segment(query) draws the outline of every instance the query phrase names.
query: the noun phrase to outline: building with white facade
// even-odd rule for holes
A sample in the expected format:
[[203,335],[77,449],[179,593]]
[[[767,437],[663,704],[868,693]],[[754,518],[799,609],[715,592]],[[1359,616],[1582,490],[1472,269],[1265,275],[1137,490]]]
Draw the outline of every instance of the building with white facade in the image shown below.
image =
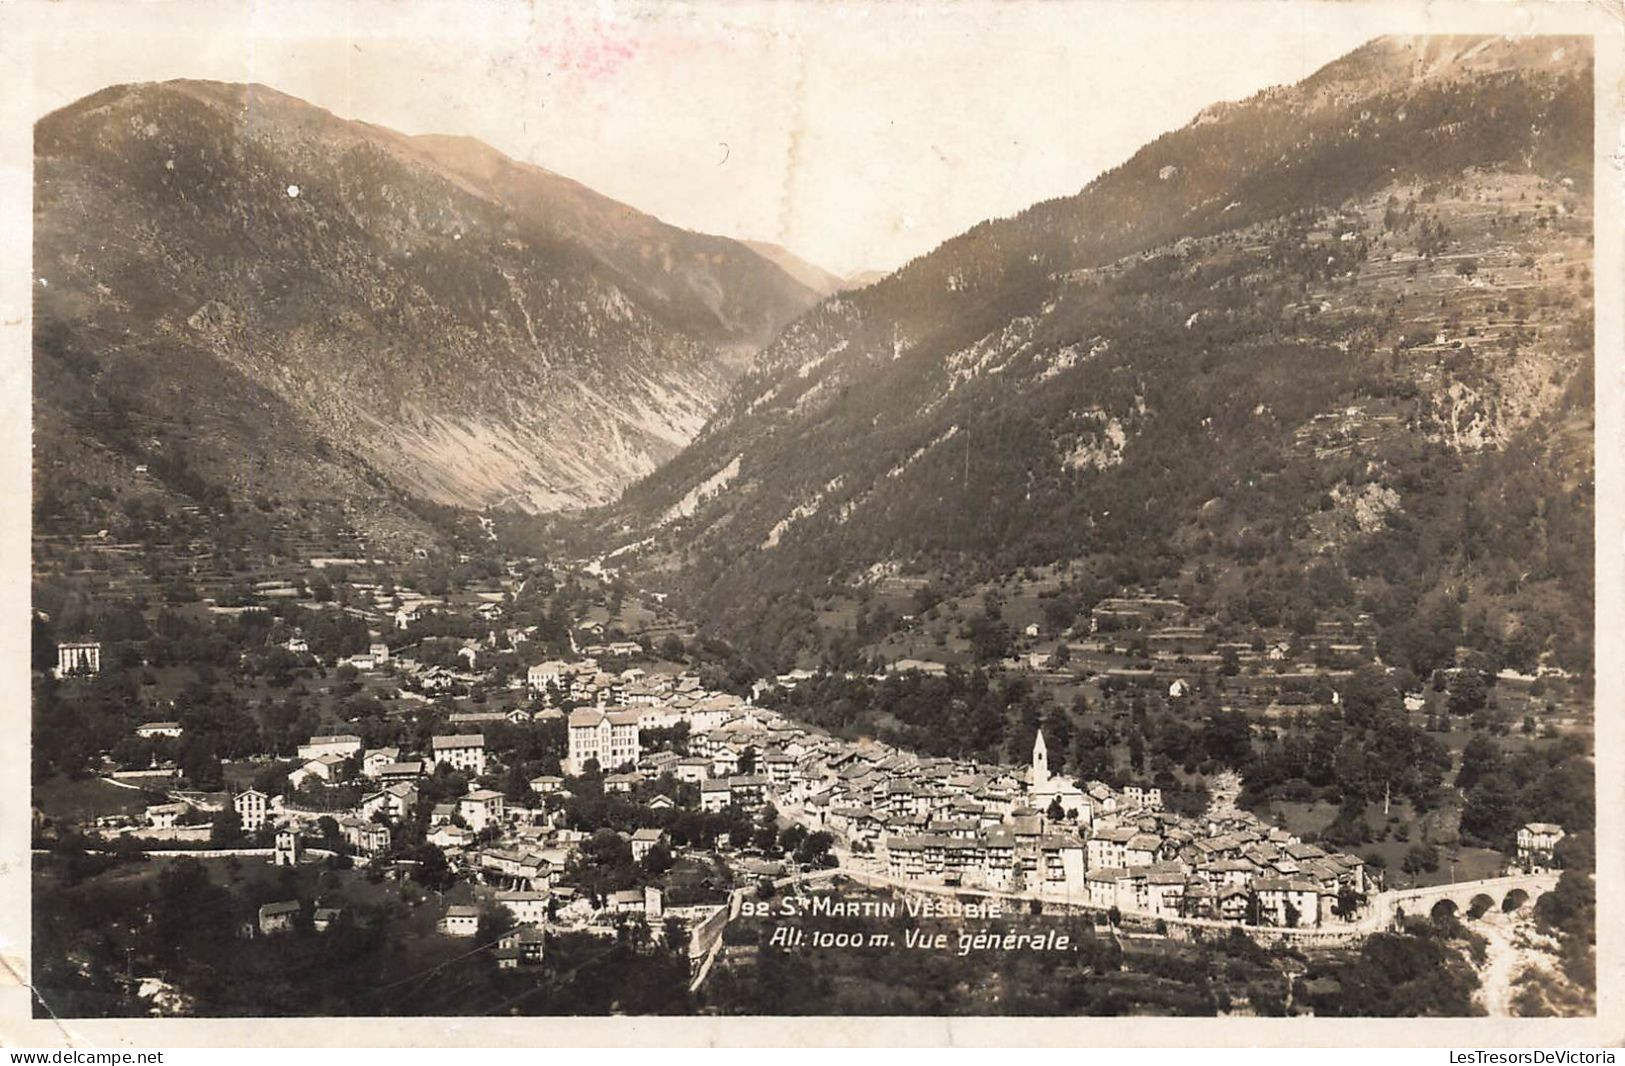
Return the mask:
[[256,832],[266,824],[269,811],[269,795],[251,788],[233,798],[233,807],[240,819],[244,832]]
[[99,673],[101,648],[98,642],[67,642],[57,646],[58,660],[56,673],[59,678],[74,675],[94,675]]
[[485,772],[485,742],[482,734],[452,734],[432,737],[432,761],[437,764],[444,763],[459,771],[463,771],[479,776]]
[[595,760],[601,769],[611,770],[636,761],[639,754],[641,715],[637,710],[611,711],[592,708],[573,711],[568,718],[568,756],[565,767],[567,774],[581,774],[588,760]]

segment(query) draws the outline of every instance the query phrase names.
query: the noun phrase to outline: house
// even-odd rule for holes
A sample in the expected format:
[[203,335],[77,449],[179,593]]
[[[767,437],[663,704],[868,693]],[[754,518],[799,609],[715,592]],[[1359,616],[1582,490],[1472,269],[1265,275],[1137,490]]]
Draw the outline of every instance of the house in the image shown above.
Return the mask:
[[504,809],[504,798],[502,793],[487,789],[479,789],[465,795],[458,802],[458,812],[470,829],[476,833],[480,833],[489,827],[499,825],[503,817]]
[[732,795],[728,779],[716,779],[703,782],[701,786],[701,810],[709,812],[714,812],[726,809],[732,802]]
[[251,833],[257,831],[265,825],[268,817],[269,801],[268,795],[256,789],[250,788],[234,797],[232,802],[233,808],[239,817],[243,831]]
[[397,629],[402,630],[409,628],[411,624],[421,620],[424,616],[424,612],[421,606],[415,605],[408,607],[403,607],[395,612],[394,621]]
[[1176,865],[1170,864],[1165,866],[1155,867],[1146,873],[1144,910],[1163,918],[1180,916],[1186,889],[1187,877]]
[[1156,862],[1163,840],[1154,834],[1140,833],[1129,839],[1124,846],[1123,853],[1126,867],[1149,866]]
[[1092,834],[1086,841],[1088,868],[1092,870],[1122,868],[1127,866],[1127,843],[1139,835],[1132,826],[1114,826],[1102,829]]
[[177,738],[183,735],[184,731],[182,727],[178,722],[168,721],[150,722],[139,725],[134,732],[136,736],[144,738],[162,737]]
[[533,925],[523,924],[511,930],[500,938],[495,953],[500,968],[512,968],[522,965],[536,965],[543,961],[545,950],[545,934]]
[[374,642],[369,645],[368,654],[376,665],[381,666],[390,660],[390,651],[387,644],[380,642]]
[[562,777],[550,775],[543,775],[532,779],[529,783],[533,791],[540,795],[554,794],[562,791],[564,782]]
[[424,837],[427,841],[447,852],[468,847],[473,842],[473,834],[465,828],[444,821],[435,827]]
[[734,746],[724,743],[715,745],[711,751],[710,772],[712,776],[721,777],[727,777],[738,773],[740,753]]
[[276,833],[272,861],[275,866],[297,866],[300,861],[303,848],[303,842],[297,831],[291,828],[283,828]]
[[262,936],[293,931],[296,921],[301,909],[301,904],[297,901],[270,902],[260,907],[258,913],[258,929]]
[[326,755],[337,755],[341,759],[361,753],[363,746],[362,739],[352,734],[312,736],[308,742],[299,746],[297,753],[299,759],[307,762]]
[[100,659],[101,645],[96,642],[65,642],[57,646],[58,662],[55,672],[57,677],[98,675],[100,669]]
[[[1040,841],[1040,860],[1036,869],[1044,887],[1086,890],[1086,849],[1082,841],[1071,837],[1049,836]],[[975,839],[974,829],[968,826],[963,831],[950,834],[965,839]]]
[[386,747],[375,749],[368,749],[363,756],[361,771],[364,776],[376,778],[383,767],[398,762],[400,754],[399,747]]
[[1099,909],[1108,909],[1118,906],[1117,884],[1124,877],[1125,871],[1119,868],[1090,869],[1086,875],[1087,895],[1090,906]]
[[641,862],[655,846],[664,842],[665,834],[662,829],[645,827],[634,831],[630,839],[631,850],[634,861]]
[[441,666],[433,666],[423,673],[417,680],[418,687],[426,694],[435,694],[449,691],[457,685],[457,679],[451,671]]
[[1258,900],[1261,923],[1286,927],[1312,927],[1320,924],[1319,902],[1320,898],[1319,887],[1312,881],[1299,878],[1262,878],[1255,882],[1253,888]]
[[552,897],[550,892],[538,891],[504,891],[496,893],[494,899],[497,904],[508,909],[513,915],[516,921],[522,924],[540,925],[546,923]]
[[752,808],[760,806],[764,801],[768,784],[765,778],[752,775],[730,777],[727,782],[731,796],[731,802],[743,807]]
[[1163,801],[1161,788],[1153,786],[1126,785],[1123,790],[1123,798],[1125,805],[1151,811],[1162,809]]
[[646,895],[642,889],[628,889],[610,893],[606,902],[606,910],[614,914],[644,914],[646,909]]
[[1235,885],[1227,885],[1219,889],[1217,906],[1219,917],[1225,921],[1244,922],[1246,918],[1249,904],[1249,893],[1246,887]]
[[581,774],[589,759],[604,769],[614,769],[637,760],[640,746],[640,712],[633,710],[608,712],[594,708],[573,710],[568,719],[568,741],[569,753],[564,767],[568,774]]
[[529,666],[526,673],[526,683],[531,690],[538,693],[548,693],[550,689],[561,698],[570,697],[573,677],[576,671],[575,667],[559,660],[550,660]]
[[696,756],[692,756],[679,760],[673,767],[674,776],[680,781],[693,784],[700,784],[708,778],[711,764],[710,760]]
[[422,760],[409,760],[382,765],[378,770],[376,776],[381,783],[394,784],[414,781],[426,775],[427,769]]
[[144,813],[149,826],[156,829],[172,829],[178,825],[180,817],[190,810],[189,806],[184,803],[168,803],[148,806]]
[[338,908],[326,907],[316,907],[313,913],[313,928],[318,932],[324,932],[336,922],[342,914],[342,910]]
[[631,793],[642,778],[637,772],[623,773],[609,774],[604,779],[603,786],[605,793]]
[[454,905],[449,907],[439,923],[439,930],[442,934],[461,937],[473,937],[478,933],[479,913],[477,907],[466,905]]
[[352,817],[341,819],[339,823],[342,836],[354,851],[363,855],[372,855],[388,849],[391,837],[390,828],[381,824]]
[[1516,863],[1522,869],[1533,872],[1543,871],[1552,867],[1554,848],[1566,835],[1561,826],[1550,823],[1528,823],[1518,831],[1516,839]]
[[432,763],[449,765],[454,769],[467,772],[477,776],[485,774],[485,740],[482,734],[435,735],[431,741]]
[[448,716],[448,723],[453,726],[478,725],[507,721],[505,714],[499,709],[465,712],[454,712]]
[[[408,782],[398,782],[386,786],[378,792],[362,800],[363,811],[368,817],[375,811],[381,811],[390,821],[399,821],[408,817],[416,806],[418,795],[418,787]],[[366,809],[370,801],[374,805],[372,810]]]
[[302,766],[288,774],[288,780],[294,788],[298,788],[307,780],[313,778],[322,782],[335,783],[343,774],[344,757],[334,754],[327,754],[306,761]]

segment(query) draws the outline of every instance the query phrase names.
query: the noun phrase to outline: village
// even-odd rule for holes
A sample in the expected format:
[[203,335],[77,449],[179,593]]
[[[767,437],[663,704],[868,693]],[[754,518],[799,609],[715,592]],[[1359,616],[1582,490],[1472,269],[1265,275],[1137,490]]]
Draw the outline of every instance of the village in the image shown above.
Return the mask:
[[[259,646],[240,653],[327,678],[351,697],[333,703],[332,731],[301,736],[291,760],[263,748],[222,759],[220,787],[200,787],[178,763],[189,737],[184,715],[138,722],[125,742],[99,754],[100,781],[162,802],[76,820],[36,807],[36,828],[50,838],[74,833],[99,846],[169,855],[229,854],[278,866],[331,865],[349,876],[421,881],[445,888],[435,935],[476,943],[502,969],[541,963],[549,934],[572,932],[614,937],[636,922],[702,972],[742,899],[835,871],[869,886],[1021,899],[1146,929],[1222,923],[1259,931],[1367,928],[1388,873],[1349,851],[1311,842],[1236,805],[1240,778],[1219,774],[1202,809],[1172,810],[1152,776],[1112,783],[1065,774],[1039,727],[1027,766],[918,754],[870,737],[839,738],[795,720],[777,706],[816,675],[807,669],[757,681],[743,694],[708,686],[704,671],[666,656],[675,633],[629,635],[588,616],[526,624],[526,583],[540,581],[534,563],[513,561],[455,595],[420,592],[398,575],[369,581],[365,559],[310,568],[310,573],[345,575],[318,598],[309,580],[265,579],[230,607],[206,597],[197,606],[218,626],[253,622]],[[1002,673],[1048,676],[1069,660],[1108,685],[1151,687],[1175,706],[1226,666],[1239,677],[1238,696],[1299,681],[1346,684],[1349,661],[1366,652],[1359,621],[1318,626],[1308,640],[1222,641],[1187,618],[1180,602],[1127,591],[1093,606],[1084,636],[1005,658]],[[330,928],[342,912],[320,898],[272,900],[240,918],[241,937]],[[113,658],[98,641],[59,642],[53,674],[64,690],[94,685]],[[1564,830],[1543,822],[1526,825],[1494,874],[1548,870]],[[339,652],[328,639],[326,661],[280,604],[356,620]],[[596,562],[548,578],[553,590],[595,584],[618,600],[625,592]],[[902,657],[866,681],[946,672],[942,663]],[[526,653],[550,624],[556,654]],[[372,700],[367,715],[342,719],[361,697]],[[1021,634],[1035,648],[1043,627],[1033,622]]]

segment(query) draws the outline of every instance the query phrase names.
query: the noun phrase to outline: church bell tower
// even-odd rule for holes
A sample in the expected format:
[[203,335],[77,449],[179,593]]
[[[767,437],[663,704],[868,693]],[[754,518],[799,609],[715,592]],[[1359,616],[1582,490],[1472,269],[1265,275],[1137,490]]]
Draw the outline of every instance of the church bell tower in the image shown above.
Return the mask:
[[1031,790],[1035,792],[1043,790],[1049,783],[1049,774],[1047,750],[1042,727],[1036,733],[1032,757],[1030,784]]

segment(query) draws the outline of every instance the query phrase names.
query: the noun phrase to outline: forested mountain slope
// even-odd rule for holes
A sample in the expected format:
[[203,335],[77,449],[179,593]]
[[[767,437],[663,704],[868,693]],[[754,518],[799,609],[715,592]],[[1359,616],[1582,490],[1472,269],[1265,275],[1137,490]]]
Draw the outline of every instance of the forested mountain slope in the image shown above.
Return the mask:
[[543,510],[603,502],[681,448],[702,425],[755,350],[820,296],[740,242],[681,230],[467,138],[411,137],[335,115],[264,87],[182,81],[111,87],[43,118],[36,127],[36,411],[43,515],[76,527],[98,522],[96,499],[124,489],[143,465],[177,501],[197,495],[176,472],[205,480],[232,499],[338,503],[381,532],[397,524],[399,496],[462,506]]
[[1591,605],[1591,56],[1586,39],[1429,38],[1376,40],[1296,85],[1209,108],[1078,193],[972,229],[875,285],[827,300],[784,329],[693,444],[627,493],[605,524],[634,547],[617,557],[667,581],[698,615],[779,668],[821,653],[814,597],[870,589],[898,574],[964,584],[1028,566],[1072,561],[1077,602],[1121,585],[1173,585],[1235,621],[1273,624],[1306,604],[1368,610],[1418,667],[1444,661],[1460,640],[1515,664],[1588,662]]

